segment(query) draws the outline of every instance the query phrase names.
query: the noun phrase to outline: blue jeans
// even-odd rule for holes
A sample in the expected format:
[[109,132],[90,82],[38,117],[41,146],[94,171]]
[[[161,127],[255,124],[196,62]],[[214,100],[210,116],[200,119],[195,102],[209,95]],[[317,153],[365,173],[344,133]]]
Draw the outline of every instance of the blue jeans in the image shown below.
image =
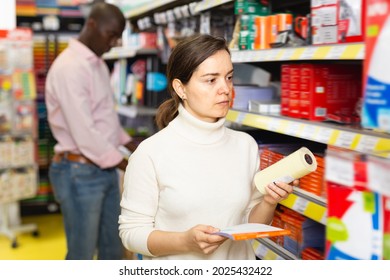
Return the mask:
[[49,169],[49,176],[53,189],[56,200],[60,203],[61,210],[64,222],[67,244],[67,252],[66,259],[73,260],[92,260],[97,252],[97,259],[106,259],[115,260],[123,258],[123,248],[119,236],[118,223],[118,219],[120,212],[120,199],[118,175],[115,168],[107,169],[102,169],[91,164],[84,164],[72,162],[65,159],[58,163],[52,162]]

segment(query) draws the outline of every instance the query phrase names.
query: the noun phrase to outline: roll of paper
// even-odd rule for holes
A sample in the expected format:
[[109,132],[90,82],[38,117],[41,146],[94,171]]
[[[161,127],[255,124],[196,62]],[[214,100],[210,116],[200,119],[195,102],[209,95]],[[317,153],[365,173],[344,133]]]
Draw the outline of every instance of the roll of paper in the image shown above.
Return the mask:
[[265,187],[269,184],[273,182],[281,182],[290,183],[296,179],[298,179],[316,170],[317,166],[317,162],[315,157],[311,151],[305,147],[303,147],[298,150],[285,157],[272,165],[256,173],[254,180],[256,187],[260,193],[265,194],[267,193]]

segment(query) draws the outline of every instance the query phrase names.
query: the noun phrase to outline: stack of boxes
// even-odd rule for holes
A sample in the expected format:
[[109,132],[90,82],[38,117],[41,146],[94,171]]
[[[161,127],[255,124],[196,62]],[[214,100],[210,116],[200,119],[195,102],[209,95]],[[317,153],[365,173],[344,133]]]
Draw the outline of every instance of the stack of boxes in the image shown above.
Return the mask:
[[[353,151],[331,147],[327,149],[326,162],[326,181],[328,196],[328,214],[326,230],[326,259],[346,259],[350,260],[359,259],[368,260],[389,259],[389,250],[390,246],[389,237],[389,218],[390,212],[388,184],[382,183],[389,180],[381,180],[380,176],[385,179],[389,166],[388,161],[377,158],[370,159],[363,155]],[[377,192],[379,184],[382,189]]]
[[282,74],[281,81],[281,113],[286,116],[311,120],[320,121],[329,119],[336,120],[347,123],[356,122],[351,116],[355,116],[355,107],[361,96],[361,68],[354,66],[330,64],[329,65],[304,63],[306,64],[283,64],[281,70]]
[[305,217],[297,212],[283,206],[279,205],[278,209],[276,210],[272,225],[290,230],[291,234],[284,236],[274,237],[270,239],[275,242],[275,243],[287,250],[299,258],[324,259],[325,233],[325,226],[310,219]]
[[313,45],[332,44],[354,42],[363,42],[364,38],[365,0],[311,0],[312,32],[312,41]]
[[270,1],[268,0],[235,0],[235,13],[238,17],[240,22],[239,41],[238,45],[240,50],[254,50],[267,49],[271,48],[271,45],[277,41],[277,36],[280,32],[292,30],[292,25],[293,19],[292,14],[287,13],[271,14]]

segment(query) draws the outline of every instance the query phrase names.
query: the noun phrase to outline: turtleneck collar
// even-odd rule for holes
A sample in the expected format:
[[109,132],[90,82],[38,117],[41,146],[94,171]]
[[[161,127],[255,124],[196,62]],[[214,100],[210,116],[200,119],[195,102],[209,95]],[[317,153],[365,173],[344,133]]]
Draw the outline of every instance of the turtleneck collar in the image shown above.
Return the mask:
[[182,136],[193,142],[200,144],[212,144],[220,140],[223,136],[225,132],[225,118],[220,118],[217,122],[213,123],[207,122],[200,120],[192,115],[186,110],[181,103],[178,108],[178,115],[169,125]]

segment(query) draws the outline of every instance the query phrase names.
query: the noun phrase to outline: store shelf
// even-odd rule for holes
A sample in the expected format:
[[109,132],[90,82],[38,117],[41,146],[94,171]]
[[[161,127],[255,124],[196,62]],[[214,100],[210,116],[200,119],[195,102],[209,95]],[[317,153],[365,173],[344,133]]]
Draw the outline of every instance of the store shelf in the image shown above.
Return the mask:
[[151,108],[139,106],[131,105],[127,105],[129,106],[118,106],[117,109],[117,113],[120,115],[125,116],[130,118],[134,118],[140,115],[145,116],[153,116],[156,114],[157,110],[156,108]]
[[390,134],[381,133],[354,127],[344,126],[326,122],[317,122],[290,118],[281,116],[263,115],[234,110],[230,110],[226,118],[228,121],[252,127],[279,133],[313,141],[325,144],[348,149],[385,158],[390,158]]
[[257,239],[252,242],[252,247],[257,257],[263,260],[294,260],[298,259],[296,256],[287,250],[278,245],[269,239],[267,238],[263,238],[261,239]]
[[195,10],[194,8],[195,13],[199,13],[206,10],[225,4],[234,2],[234,0],[203,0],[196,5]]
[[326,203],[327,205],[326,199],[316,196],[298,188],[295,188],[292,194],[290,194],[288,198],[280,202],[280,204],[289,208],[309,218],[322,224],[326,225],[327,212]]
[[154,1],[138,7],[133,8],[127,12],[124,13],[125,17],[130,19],[141,15],[147,13],[156,9],[162,8],[167,5],[174,4],[178,4],[183,1],[179,0],[157,0],[159,1]]
[[106,60],[114,59],[129,58],[134,57],[137,55],[154,55],[158,53],[158,49],[134,49],[119,47],[115,47],[117,48],[113,48],[108,52],[104,54],[103,54],[102,58]]
[[365,48],[363,43],[357,43],[353,44],[342,44],[318,46],[309,46],[293,48],[284,48],[261,50],[249,50],[243,51],[233,50],[231,51],[232,57],[232,61],[235,63],[256,62],[273,61],[285,61],[308,60],[360,60],[364,59]]

